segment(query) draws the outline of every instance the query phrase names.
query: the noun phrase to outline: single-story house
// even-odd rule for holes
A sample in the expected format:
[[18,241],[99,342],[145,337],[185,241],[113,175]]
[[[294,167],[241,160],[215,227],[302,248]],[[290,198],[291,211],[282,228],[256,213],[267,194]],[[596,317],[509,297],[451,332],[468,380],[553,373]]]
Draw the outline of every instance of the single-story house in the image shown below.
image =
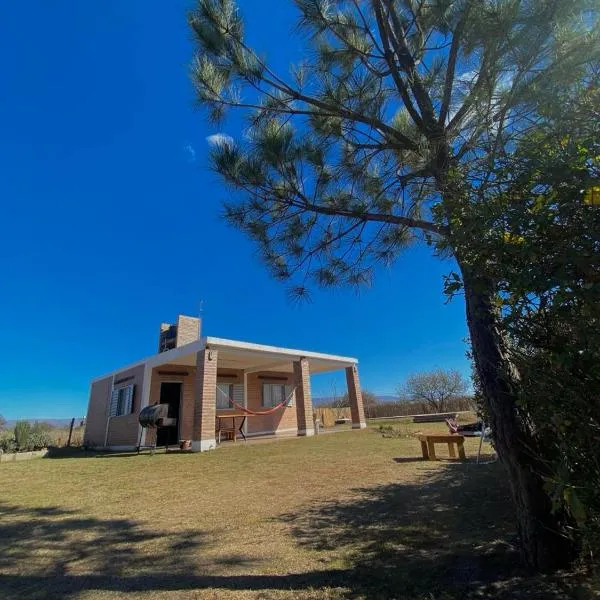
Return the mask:
[[[91,386],[84,441],[85,445],[92,448],[116,450],[132,450],[139,446],[157,445],[162,446],[176,445],[182,440],[191,440],[192,451],[206,451],[216,447],[215,424],[218,416],[224,416],[235,410],[234,405],[253,414],[245,420],[242,430],[247,437],[267,435],[314,435],[310,374],[345,369],[353,428],[366,428],[356,359],[347,357],[211,337],[200,337],[201,319],[180,315],[176,324],[161,324],[160,329],[158,353],[93,380]],[[159,403],[168,403],[168,415],[176,420],[177,426],[154,429],[140,428],[138,417],[142,408]]]

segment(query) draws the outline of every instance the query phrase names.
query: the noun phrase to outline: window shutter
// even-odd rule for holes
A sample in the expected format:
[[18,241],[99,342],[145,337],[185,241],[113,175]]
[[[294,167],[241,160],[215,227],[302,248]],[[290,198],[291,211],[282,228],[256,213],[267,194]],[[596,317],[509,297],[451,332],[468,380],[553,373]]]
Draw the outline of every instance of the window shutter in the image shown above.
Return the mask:
[[285,391],[285,386],[280,384],[272,384],[273,397],[273,406],[276,406],[282,403],[285,399],[284,395]]
[[117,411],[119,395],[119,390],[117,389],[113,389],[111,395],[109,414],[110,417],[113,417],[117,415]]
[[135,385],[131,383],[130,385],[113,390],[111,394],[110,411],[109,416],[113,417],[116,416],[120,416],[130,414],[133,412],[133,405]]
[[126,387],[126,397],[123,414],[131,414],[133,407],[134,386],[135,385],[131,384]]
[[231,387],[233,387],[233,392],[232,397],[235,402],[243,406],[244,404],[244,388],[243,384],[235,384]]
[[264,407],[268,407],[272,406],[271,401],[271,386],[268,384],[263,384],[262,387],[262,406]]

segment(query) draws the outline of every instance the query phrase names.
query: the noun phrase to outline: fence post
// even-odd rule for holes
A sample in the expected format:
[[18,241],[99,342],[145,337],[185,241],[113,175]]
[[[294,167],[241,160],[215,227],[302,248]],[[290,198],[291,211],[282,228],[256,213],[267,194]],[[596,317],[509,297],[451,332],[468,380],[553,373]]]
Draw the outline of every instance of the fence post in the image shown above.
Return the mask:
[[67,447],[70,447],[71,443],[72,434],[75,420],[75,418],[72,418],[71,420],[69,434],[67,443]]

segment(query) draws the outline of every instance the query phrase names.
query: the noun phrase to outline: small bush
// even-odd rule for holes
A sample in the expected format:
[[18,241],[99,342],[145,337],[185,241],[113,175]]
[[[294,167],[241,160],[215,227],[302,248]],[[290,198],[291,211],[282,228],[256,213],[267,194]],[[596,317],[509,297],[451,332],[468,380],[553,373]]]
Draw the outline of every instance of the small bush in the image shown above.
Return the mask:
[[16,452],[16,443],[12,435],[3,435],[0,439],[0,450],[4,453],[12,453]]
[[412,437],[413,433],[409,430],[411,429],[405,425],[400,424],[395,426],[391,425],[379,425],[377,431],[385,438],[405,438]]
[[31,450],[38,450],[49,447],[54,442],[50,433],[46,431],[33,431],[29,439],[29,446]]
[[29,422],[25,421],[18,421],[15,426],[14,431],[14,438],[18,451],[25,451],[29,450],[30,441],[31,433],[32,428]]
[[[20,421],[15,425],[14,432],[14,437],[11,441],[14,446],[14,450],[5,450],[5,452],[13,451],[24,452],[42,449],[47,447],[53,444],[53,438],[51,433],[51,429],[47,424],[36,422],[33,426],[29,423],[25,421]],[[11,446],[11,442],[7,442],[7,446]]]
[[29,450],[39,450],[47,447],[53,444],[53,438],[51,432],[52,428],[48,424],[36,422],[31,428],[28,444]]

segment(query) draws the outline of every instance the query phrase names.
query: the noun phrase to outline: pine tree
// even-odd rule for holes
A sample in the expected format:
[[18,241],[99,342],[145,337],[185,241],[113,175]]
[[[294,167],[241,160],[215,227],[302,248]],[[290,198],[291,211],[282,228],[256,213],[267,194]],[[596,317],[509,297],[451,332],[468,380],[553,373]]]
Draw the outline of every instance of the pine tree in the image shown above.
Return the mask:
[[238,141],[222,137],[212,150],[212,165],[233,193],[224,207],[227,219],[254,239],[274,277],[290,281],[294,297],[307,297],[312,284],[326,286],[370,284],[376,265],[389,265],[413,240],[424,239],[435,252],[455,257],[459,270],[445,282],[449,294],[463,288],[472,349],[499,457],[507,470],[515,503],[523,557],[532,568],[545,569],[556,567],[572,555],[565,539],[558,534],[557,519],[543,485],[542,469],[530,451],[531,431],[519,415],[514,387],[520,375],[511,361],[499,327],[494,279],[469,242],[483,235],[479,208],[504,185],[497,166],[540,121],[539,97],[593,75],[600,48],[595,1],[575,0],[294,0],[308,41],[305,60],[291,68],[290,76],[275,73],[265,59],[245,43],[243,18],[233,0],[200,0],[188,19],[198,47],[192,70],[198,98],[212,121],[222,121],[231,109],[242,109],[247,119],[247,131]]

